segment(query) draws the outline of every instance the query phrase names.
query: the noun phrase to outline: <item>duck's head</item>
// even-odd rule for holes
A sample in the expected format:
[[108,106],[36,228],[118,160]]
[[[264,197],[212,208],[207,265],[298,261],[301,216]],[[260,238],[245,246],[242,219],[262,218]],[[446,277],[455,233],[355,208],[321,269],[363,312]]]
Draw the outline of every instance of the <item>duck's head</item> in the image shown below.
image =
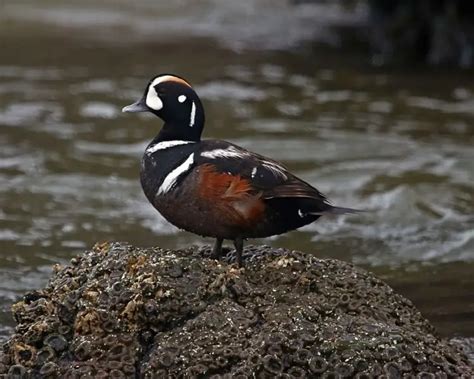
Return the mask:
[[174,140],[178,139],[183,140],[199,141],[205,121],[203,106],[197,94],[188,82],[184,79],[175,75],[167,74],[163,74],[153,78],[146,87],[143,97],[136,102],[123,108],[122,111],[131,113],[140,112],[150,112],[162,119],[165,123],[160,133],[160,140]]

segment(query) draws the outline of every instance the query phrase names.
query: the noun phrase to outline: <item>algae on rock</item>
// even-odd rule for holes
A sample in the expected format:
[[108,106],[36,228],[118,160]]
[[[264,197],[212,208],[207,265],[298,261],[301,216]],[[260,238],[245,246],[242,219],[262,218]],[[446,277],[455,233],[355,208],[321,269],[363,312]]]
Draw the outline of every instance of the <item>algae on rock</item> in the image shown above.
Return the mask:
[[228,263],[209,259],[210,249],[164,250],[157,248],[142,249],[118,243],[98,245],[72,261],[67,267],[58,267],[46,288],[29,293],[12,308],[18,326],[0,354],[0,374],[8,373],[13,377],[143,377],[147,378],[190,377],[370,377],[382,375],[389,377],[473,377],[474,369],[458,347],[436,337],[432,328],[408,300],[397,294],[382,281],[348,263],[335,260],[320,260],[309,254],[266,247],[247,247],[245,255],[246,267],[242,269]]

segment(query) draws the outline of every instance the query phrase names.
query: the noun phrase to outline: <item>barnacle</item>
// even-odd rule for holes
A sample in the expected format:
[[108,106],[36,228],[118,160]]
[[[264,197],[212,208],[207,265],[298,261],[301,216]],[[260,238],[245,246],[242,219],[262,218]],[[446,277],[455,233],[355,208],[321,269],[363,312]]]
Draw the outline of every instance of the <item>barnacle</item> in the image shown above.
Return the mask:
[[220,356],[222,357],[217,357],[215,361],[216,365],[220,368],[226,367],[228,363],[228,359],[224,357]]
[[112,379],[125,379],[126,377],[126,375],[121,371],[117,369],[112,369],[109,374],[109,377]]
[[91,356],[92,352],[92,345],[90,341],[86,340],[77,345],[77,346],[73,351],[73,352],[78,360],[84,361],[88,359]]
[[127,354],[127,349],[124,344],[119,343],[117,344],[115,344],[108,352],[108,358],[112,359],[113,360],[121,360],[122,357]]
[[313,355],[308,349],[301,348],[301,349],[296,350],[296,351],[293,355],[293,361],[298,364],[301,365],[305,365],[309,362]]
[[267,348],[267,353],[271,355],[281,355],[283,352],[282,348],[280,344],[270,344]]
[[426,372],[421,372],[417,374],[416,378],[419,379],[435,379],[436,377],[434,373]]
[[208,370],[208,367],[205,365],[201,364],[197,364],[197,365],[192,366],[187,369],[187,374],[189,374],[191,376],[196,376],[205,374]]
[[355,374],[354,378],[357,379],[372,379],[373,377],[370,373],[366,372],[359,372]]
[[401,371],[398,365],[399,364],[393,363],[395,362],[391,362],[386,364],[385,364],[383,368],[385,373],[388,377],[401,377]]
[[32,366],[36,359],[37,353],[36,349],[32,346],[21,342],[13,345],[12,349],[13,351],[13,359],[15,363],[20,364],[27,366]]
[[275,356],[269,355],[265,355],[262,360],[264,369],[270,373],[275,374],[279,374],[283,369],[283,363],[281,359]]
[[441,367],[445,365],[447,362],[445,358],[439,354],[433,354],[429,356],[429,361],[434,365],[441,366]]
[[396,294],[381,281],[347,263],[334,260],[321,260],[309,254],[266,247],[249,246],[244,255],[247,260],[245,271],[205,257],[210,248],[181,250],[141,249],[117,243],[110,243],[83,254],[64,267],[58,267],[46,289],[29,294],[12,308],[18,325],[15,333],[0,352],[0,373],[10,373],[10,377],[79,377],[83,378],[130,377],[158,378],[181,377],[249,378],[344,377],[358,378],[415,376],[444,378],[474,375],[466,357],[456,348],[432,335],[433,329],[408,300]]
[[371,374],[377,377],[383,374],[383,367],[378,363],[376,363],[371,365],[371,369],[370,370]]
[[67,340],[61,335],[59,334],[52,334],[45,338],[44,343],[45,345],[49,346],[57,352],[61,352],[67,348],[68,344]]
[[304,330],[300,332],[299,333],[299,338],[304,344],[304,345],[313,343],[314,342],[316,338],[314,332]]
[[326,361],[323,357],[318,356],[314,356],[316,357],[311,358],[308,363],[309,368],[312,373],[318,374],[322,373],[327,369],[328,365]]
[[337,373],[333,371],[327,371],[323,373],[321,377],[323,379],[340,379],[340,375]]
[[422,363],[426,360],[426,356],[423,352],[414,350],[416,351],[411,352],[410,356],[408,357],[413,361],[418,364]]
[[113,360],[109,360],[107,363],[107,368],[110,370],[115,370],[119,371],[122,369],[123,365],[121,361]]
[[249,356],[247,361],[250,366],[254,367],[258,367],[261,362],[261,356],[258,354],[253,354]]
[[304,378],[307,376],[307,372],[303,368],[296,366],[291,368],[290,368],[287,373],[288,374],[290,378]]
[[45,363],[41,368],[39,372],[43,377],[54,377],[58,375],[59,373],[59,367],[56,363],[52,362],[47,362],[49,363]]
[[408,372],[412,371],[413,367],[409,360],[406,358],[404,357],[400,359],[398,363],[398,366],[402,372]]
[[341,362],[336,365],[334,369],[335,373],[337,373],[340,377],[344,378],[347,377],[351,377],[354,371],[354,367],[350,364],[345,362]]
[[136,372],[134,365],[128,364],[124,364],[122,368],[123,373],[128,377],[133,376],[135,376]]
[[8,371],[8,378],[15,379],[23,379],[27,374],[27,370],[24,366],[20,365],[16,364],[18,365],[12,365]]
[[98,379],[108,379],[109,377],[109,373],[105,370],[99,369],[94,375],[95,378]]
[[37,352],[36,363],[38,365],[42,365],[47,362],[53,361],[56,356],[55,350],[51,347],[49,346],[45,346]]

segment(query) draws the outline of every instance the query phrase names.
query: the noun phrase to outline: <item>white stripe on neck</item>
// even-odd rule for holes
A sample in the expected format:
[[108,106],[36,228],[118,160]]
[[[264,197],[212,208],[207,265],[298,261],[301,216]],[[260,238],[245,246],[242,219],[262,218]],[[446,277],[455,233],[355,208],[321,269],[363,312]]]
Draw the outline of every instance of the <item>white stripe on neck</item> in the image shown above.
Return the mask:
[[159,150],[164,150],[173,147],[186,144],[194,143],[194,141],[174,140],[170,140],[172,141],[163,141],[155,144],[151,146],[146,149],[146,154],[150,155],[151,154]]
[[192,127],[194,126],[196,113],[196,107],[195,102],[192,102],[192,106],[191,110],[189,126]]
[[185,161],[173,170],[166,176],[158,190],[157,195],[164,194],[170,190],[175,184],[180,175],[181,175],[190,169],[194,162],[194,153],[191,153]]

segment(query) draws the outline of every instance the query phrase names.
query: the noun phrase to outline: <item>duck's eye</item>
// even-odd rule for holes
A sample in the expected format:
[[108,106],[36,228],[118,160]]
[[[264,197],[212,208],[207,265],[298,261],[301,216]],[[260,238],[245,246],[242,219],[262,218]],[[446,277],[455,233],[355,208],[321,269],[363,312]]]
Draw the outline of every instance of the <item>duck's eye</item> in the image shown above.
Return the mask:
[[158,96],[162,96],[166,94],[166,92],[164,88],[160,87],[155,87],[155,90]]
[[187,97],[184,95],[180,95],[178,98],[179,103],[184,103],[182,102],[186,101]]

